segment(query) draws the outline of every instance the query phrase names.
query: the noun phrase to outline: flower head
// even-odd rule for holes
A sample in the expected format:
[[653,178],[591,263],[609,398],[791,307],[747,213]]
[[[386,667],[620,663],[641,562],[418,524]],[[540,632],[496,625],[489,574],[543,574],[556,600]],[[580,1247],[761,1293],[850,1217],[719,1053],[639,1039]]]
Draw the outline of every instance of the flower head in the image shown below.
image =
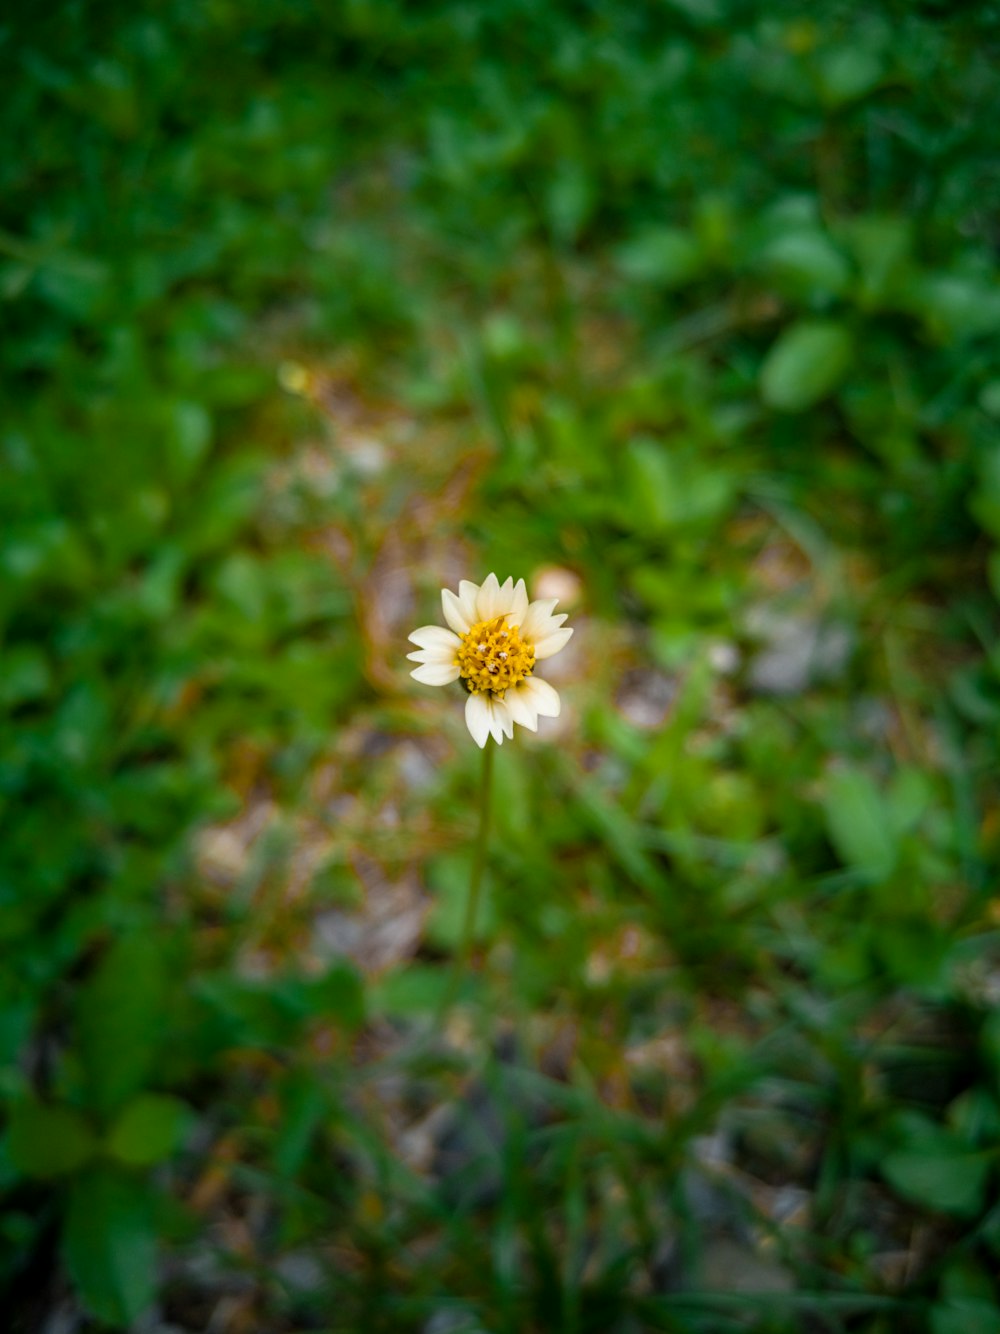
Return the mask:
[[425,625],[408,636],[419,649],[407,656],[420,664],[410,675],[426,685],[444,686],[460,679],[468,695],[465,710],[466,723],[474,740],[482,748],[491,734],[499,745],[505,736],[512,737],[514,722],[536,731],[538,716],[557,717],[560,711],[559,695],[551,685],[534,675],[536,663],[555,654],[566,645],[574,630],[562,627],[567,615],[552,615],[558,599],[529,602],[523,578],[515,585],[509,576],[502,586],[492,572],[481,586],[461,580],[458,594],[442,589],[443,615],[450,628]]

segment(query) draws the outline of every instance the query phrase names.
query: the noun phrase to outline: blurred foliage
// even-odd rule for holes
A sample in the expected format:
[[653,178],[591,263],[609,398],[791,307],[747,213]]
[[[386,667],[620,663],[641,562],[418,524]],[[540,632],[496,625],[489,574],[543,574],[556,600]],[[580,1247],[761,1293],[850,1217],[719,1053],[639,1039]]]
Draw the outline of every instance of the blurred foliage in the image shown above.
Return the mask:
[[[684,0],[629,6],[500,0],[67,3],[6,14],[0,27],[6,150],[0,162],[0,365],[4,381],[0,502],[0,1097],[0,1281],[14,1330],[104,1328],[584,1331],[868,1330],[998,1334],[1000,1030],[997,761],[1000,714],[1000,283],[997,272],[1000,7]],[[460,1023],[406,1062],[406,1034],[433,1032],[465,880],[477,768],[454,702],[428,701],[404,675],[404,638],[441,583],[557,565],[580,578],[576,670],[558,740],[503,748],[490,895]],[[317,919],[343,923],[407,875],[435,898],[418,947],[383,960],[309,946]],[[416,602],[382,615],[398,570]]]

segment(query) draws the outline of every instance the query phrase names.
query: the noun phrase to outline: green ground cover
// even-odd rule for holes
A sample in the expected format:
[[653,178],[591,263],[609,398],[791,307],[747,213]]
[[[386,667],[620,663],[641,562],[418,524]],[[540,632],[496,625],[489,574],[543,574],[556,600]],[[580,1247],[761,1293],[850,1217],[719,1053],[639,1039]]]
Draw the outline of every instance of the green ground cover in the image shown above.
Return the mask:
[[[0,26],[6,150],[0,160],[3,423],[0,429],[0,1293],[14,1331],[381,1331],[615,1334],[817,1330],[998,1334],[1000,1110],[1000,803],[1000,526],[998,7],[695,0],[633,6],[565,1],[109,4],[20,8]],[[565,703],[559,721],[497,754],[494,836],[473,966],[442,1015],[471,863],[479,756],[463,727],[460,697],[409,680],[406,633],[438,616],[438,589],[493,570],[560,593],[577,634],[551,668]]]

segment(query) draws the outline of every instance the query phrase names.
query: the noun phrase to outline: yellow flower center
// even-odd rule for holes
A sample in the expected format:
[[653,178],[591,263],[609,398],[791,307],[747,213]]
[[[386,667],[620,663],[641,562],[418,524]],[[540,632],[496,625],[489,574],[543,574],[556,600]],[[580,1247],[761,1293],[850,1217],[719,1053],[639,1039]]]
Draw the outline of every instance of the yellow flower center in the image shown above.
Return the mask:
[[535,648],[523,641],[516,626],[507,625],[505,613],[491,620],[478,623],[464,636],[457,654],[457,661],[464,684],[471,693],[491,692],[502,695],[504,691],[532,673],[535,659]]

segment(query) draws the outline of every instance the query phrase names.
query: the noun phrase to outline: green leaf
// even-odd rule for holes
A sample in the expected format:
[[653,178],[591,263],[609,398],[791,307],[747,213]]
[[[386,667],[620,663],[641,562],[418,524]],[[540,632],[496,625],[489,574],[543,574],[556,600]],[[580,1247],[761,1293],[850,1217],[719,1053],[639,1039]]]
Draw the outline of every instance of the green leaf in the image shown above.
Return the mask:
[[914,281],[910,274],[913,243],[913,225],[911,219],[890,214],[869,214],[854,218],[844,230],[859,271],[857,298],[862,309],[878,309],[907,300]]
[[144,614],[153,620],[165,620],[174,613],[179,601],[182,580],[185,569],[185,553],[177,546],[165,544],[152,561],[142,577],[137,590],[136,602]]
[[832,392],[842,380],[853,358],[853,341],[850,331],[842,324],[832,321],[800,321],[782,333],[767,354],[760,370],[760,388],[766,405],[781,411],[795,412],[808,408]]
[[623,502],[623,520],[627,518],[634,529],[640,532],[653,532],[672,525],[682,511],[683,499],[679,493],[675,469],[666,449],[660,443],[646,439],[638,439],[629,442],[622,460],[625,486]]
[[933,336],[943,342],[960,341],[1000,331],[1000,287],[992,277],[986,275],[974,277],[957,274],[930,274],[915,286],[912,297],[913,304],[926,322]]
[[966,1218],[974,1217],[984,1206],[986,1185],[991,1166],[990,1154],[967,1152],[957,1145],[953,1148],[942,1138],[931,1143],[906,1148],[891,1152],[882,1162],[882,1172],[891,1187],[904,1198],[925,1208]]
[[617,253],[618,268],[628,279],[655,287],[669,289],[681,287],[698,276],[705,265],[699,243],[687,232],[670,228],[652,228],[642,232],[624,244]]
[[869,775],[862,770],[843,766],[832,771],[828,779],[823,804],[830,840],[843,862],[847,865],[862,871],[872,880],[885,879],[893,871],[897,857],[897,850],[890,817],[880,792]]
[[875,947],[888,975],[901,985],[926,991],[940,991],[944,988],[947,976],[949,937],[941,931],[937,924],[919,919],[915,921],[882,923],[875,937]]
[[177,1147],[184,1135],[191,1118],[190,1108],[178,1098],[160,1094],[140,1094],[124,1107],[108,1134],[106,1142],[107,1153],[124,1164],[130,1166],[148,1166],[166,1159]]
[[718,263],[728,267],[732,263],[735,249],[741,238],[742,227],[735,215],[732,200],[721,194],[709,194],[700,196],[695,208],[694,224],[697,237],[705,253]]
[[822,99],[826,106],[836,108],[863,97],[876,88],[882,77],[883,64],[878,54],[861,46],[852,45],[835,48],[822,61],[819,73],[819,86]]
[[301,1171],[307,1160],[316,1135],[330,1111],[330,1100],[325,1089],[310,1075],[292,1075],[283,1095],[280,1128],[273,1152],[274,1166],[279,1175],[291,1180]]
[[948,1108],[948,1123],[964,1144],[974,1147],[985,1147],[1000,1143],[1000,1107],[987,1088],[980,1086],[966,1090],[955,1099]]
[[52,688],[52,675],[46,655],[40,648],[25,645],[15,647],[6,652],[0,674],[0,705],[9,707],[43,698]]
[[972,514],[982,527],[995,538],[1000,540],[1000,447],[995,446],[983,451],[977,463],[977,483],[969,505]]
[[995,1089],[1000,1093],[1000,1010],[992,1008],[987,1015],[983,1023],[980,1035],[980,1042],[984,1061],[991,1073]]
[[95,1147],[95,1137],[85,1118],[79,1112],[64,1106],[50,1106],[34,1100],[25,1100],[14,1104],[10,1114],[8,1149],[12,1164],[25,1175],[42,1178],[50,1178],[74,1173],[92,1157]]
[[887,805],[894,833],[899,836],[916,829],[932,803],[933,791],[929,778],[922,770],[909,766],[898,769],[888,790]]
[[345,962],[333,965],[324,976],[307,982],[308,1000],[312,1014],[325,1019],[333,1019],[350,1030],[357,1030],[364,1022],[366,1009],[364,987],[361,976],[353,965]]
[[78,1036],[85,1081],[93,1107],[101,1117],[111,1114],[142,1087],[155,1063],[163,1024],[165,997],[164,966],[160,946],[151,933],[135,933],[112,944],[81,995],[78,1012]]
[[63,1235],[63,1246],[67,1267],[86,1307],[95,1317],[114,1326],[131,1325],[155,1298],[156,1239],[148,1196],[142,1184],[112,1168],[101,1168],[86,1173],[73,1184]]
[[173,475],[176,481],[185,481],[195,473],[211,446],[213,429],[211,416],[204,406],[199,403],[186,401],[176,401],[168,405],[165,411],[167,425],[166,444]]
[[823,295],[837,295],[845,290],[850,280],[851,272],[850,265],[842,253],[823,232],[816,230],[802,230],[778,236],[767,245],[762,257],[765,266],[777,285],[792,294],[810,298]]
[[930,1315],[930,1327],[933,1334],[1000,1334],[1000,1312],[993,1301],[967,1298],[950,1298],[946,1302],[933,1306]]
[[1000,601],[1000,551],[992,551],[988,559],[988,576],[990,585],[996,598]]
[[565,162],[551,179],[546,195],[548,216],[553,233],[562,243],[573,243],[593,211],[594,203],[594,185],[587,172],[576,162]]
[[941,1280],[940,1290],[943,1297],[950,1300],[992,1303],[994,1292],[993,1282],[989,1274],[972,1258],[960,1257],[950,1263]]
[[415,964],[386,974],[375,983],[372,990],[372,1008],[375,1013],[409,1017],[416,1013],[438,1011],[447,994],[450,983],[447,971],[441,968]]
[[267,613],[268,593],[267,572],[263,562],[246,552],[238,551],[226,557],[215,572],[213,580],[215,592],[248,621],[254,623],[264,620]]
[[706,530],[719,521],[733,504],[736,493],[736,481],[730,470],[720,466],[708,468],[692,457],[673,453],[665,443],[645,437],[638,437],[628,442],[621,463],[623,485],[619,505],[621,522],[636,531],[654,533],[663,529]]

